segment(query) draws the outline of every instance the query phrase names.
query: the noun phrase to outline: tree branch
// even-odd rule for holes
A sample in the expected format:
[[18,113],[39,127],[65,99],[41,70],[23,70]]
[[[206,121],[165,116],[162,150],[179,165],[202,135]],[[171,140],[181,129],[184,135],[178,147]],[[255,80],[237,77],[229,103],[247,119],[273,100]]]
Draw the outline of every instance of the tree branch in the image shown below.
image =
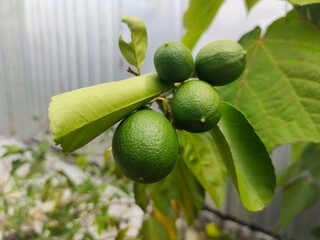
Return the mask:
[[239,219],[234,216],[227,214],[221,212],[215,209],[208,206],[206,206],[202,209],[212,213],[224,221],[227,220],[237,223],[240,225],[248,227],[249,229],[253,231],[257,231],[273,237],[276,239],[281,240],[281,236],[279,234],[275,233],[270,230],[264,228],[255,224],[246,222],[246,221]]

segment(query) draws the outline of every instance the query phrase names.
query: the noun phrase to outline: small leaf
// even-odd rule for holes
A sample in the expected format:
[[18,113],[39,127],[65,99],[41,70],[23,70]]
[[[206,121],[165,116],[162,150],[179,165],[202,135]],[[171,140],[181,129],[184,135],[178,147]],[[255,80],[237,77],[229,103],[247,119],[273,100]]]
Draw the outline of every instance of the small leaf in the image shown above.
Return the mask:
[[219,149],[220,153],[224,160],[227,168],[235,186],[239,193],[242,202],[247,209],[251,211],[258,211],[265,207],[272,199],[274,192],[276,180],[273,166],[269,155],[265,147],[244,115],[234,107],[228,104],[224,103],[222,117],[217,127],[210,132]]
[[307,177],[302,177],[295,180],[282,189],[283,191],[281,203],[281,210],[279,219],[276,225],[275,229],[278,230],[290,224],[298,214],[310,207],[314,204],[319,200],[319,190],[317,184],[308,180]]
[[118,232],[116,237],[115,240],[125,240],[126,235],[129,229],[129,227],[125,227],[127,228],[124,228],[119,231]]
[[148,240],[170,240],[170,238],[166,229],[158,220],[151,215],[143,222],[142,229],[142,231],[143,239]]
[[185,131],[178,131],[180,147],[180,153],[182,158],[194,175],[204,188],[210,195],[218,207],[221,207],[225,197],[226,189],[227,171],[222,159],[218,152],[217,146],[215,145],[211,136],[208,132],[199,134],[195,134],[189,133]]
[[134,194],[135,202],[143,211],[146,211],[146,209],[148,205],[148,200],[146,194],[146,185],[144,184],[140,184],[135,182],[133,186],[134,186],[134,191],[133,189]]
[[138,73],[140,76],[140,69],[143,62],[145,58],[147,49],[148,43],[147,33],[145,25],[139,18],[132,16],[127,16],[122,18],[122,22],[126,24],[129,28],[131,33],[131,40],[133,40],[129,43],[125,42],[121,35],[119,38],[119,47],[122,54],[128,62],[130,64],[134,66],[138,69]]
[[63,152],[71,152],[83,146],[105,131],[134,110],[146,104],[152,99],[170,87],[161,82],[156,73],[151,73],[135,77],[129,78],[125,80],[105,83],[83,88],[53,96],[49,106],[49,112],[50,128],[53,134],[55,143],[61,144]]
[[320,178],[320,144],[311,143],[306,146],[301,155],[301,161],[304,165],[309,171],[312,176],[315,180],[319,180]]
[[10,173],[10,175],[14,175],[17,170],[25,164],[27,163],[27,161],[19,159],[12,162],[12,167]]
[[186,32],[182,39],[182,41],[191,51],[196,43],[204,32],[208,28],[223,2],[223,0],[189,0],[189,6],[183,17],[183,22]]
[[21,154],[26,150],[24,149],[20,146],[16,145],[3,145],[5,146],[1,146],[6,149],[6,152],[1,156],[5,157],[11,155],[17,154]]
[[316,3],[320,3],[320,0],[289,0],[291,3],[299,5],[304,5]]

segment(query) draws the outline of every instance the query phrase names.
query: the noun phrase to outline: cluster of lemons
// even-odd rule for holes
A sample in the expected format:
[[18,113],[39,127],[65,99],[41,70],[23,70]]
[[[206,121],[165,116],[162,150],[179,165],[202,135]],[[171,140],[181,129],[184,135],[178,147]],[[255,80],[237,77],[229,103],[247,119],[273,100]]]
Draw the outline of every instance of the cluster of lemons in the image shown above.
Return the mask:
[[154,65],[160,80],[170,84],[177,86],[170,101],[173,125],[164,115],[149,108],[142,108],[124,118],[115,131],[112,144],[113,155],[116,163],[121,172],[128,178],[138,183],[152,183],[161,180],[171,172],[179,153],[179,143],[175,128],[194,133],[200,133],[212,129],[220,120],[222,113],[220,96],[214,87],[228,84],[236,80],[243,73],[246,63],[246,52],[237,42],[229,40],[220,40],[209,43],[200,50],[194,60],[191,52],[183,43],[174,41],[162,44],[154,54]]

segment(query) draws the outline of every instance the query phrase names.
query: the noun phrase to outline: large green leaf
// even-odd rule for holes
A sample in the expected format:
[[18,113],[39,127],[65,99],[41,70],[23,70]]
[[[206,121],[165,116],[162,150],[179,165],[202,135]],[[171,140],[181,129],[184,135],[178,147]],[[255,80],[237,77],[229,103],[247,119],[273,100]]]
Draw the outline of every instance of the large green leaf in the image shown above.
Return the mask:
[[199,211],[203,208],[204,204],[204,199],[205,195],[204,190],[201,184],[197,180],[187,166],[183,160],[179,158],[176,163],[173,173],[176,177],[180,192],[180,203],[186,220],[189,225],[197,218]]
[[211,136],[208,132],[199,134],[195,134],[189,133],[185,131],[178,131],[180,147],[180,153],[182,158],[186,164],[204,188],[209,194],[212,198],[218,207],[221,207],[225,197],[226,189],[227,171],[222,159],[218,151],[217,147],[214,143]]
[[224,99],[238,107],[245,115],[267,147],[268,151],[272,150],[280,144],[296,142],[297,141],[307,141],[320,142],[320,44],[320,31],[315,28],[312,24],[306,21],[295,11],[291,11],[287,16],[276,21],[269,27],[264,37],[261,36],[261,32],[258,27],[243,37],[240,42],[247,52],[247,66],[242,76],[239,80],[228,86],[224,86],[219,89]]
[[120,34],[119,41],[119,47],[122,54],[129,63],[134,66],[138,69],[138,74],[140,74],[140,69],[143,62],[145,58],[147,49],[148,43],[147,33],[145,25],[140,19],[134,16],[127,16],[122,18],[122,22],[126,24],[129,28],[131,33],[131,42],[129,43],[125,42],[125,41]]
[[191,50],[204,32],[210,25],[213,19],[220,7],[224,0],[189,0],[189,6],[183,17],[183,22],[186,32],[181,41]]
[[223,104],[223,112],[222,117],[217,127],[210,131],[213,139],[218,148],[240,197],[243,204],[249,211],[256,211],[260,210],[270,202],[273,196],[276,182],[276,179],[273,166],[268,153],[264,145],[259,138],[250,124],[246,119],[243,114],[234,107],[228,104]]
[[292,182],[285,187],[284,187],[282,196],[281,205],[281,209],[280,216],[275,228],[277,230],[290,224],[295,217],[301,212],[315,204],[319,197],[319,190],[317,184],[308,180],[306,176],[301,178],[297,179]]
[[71,152],[83,146],[112,126],[132,111],[142,106],[161,93],[169,87],[160,81],[157,74],[151,73],[119,81],[101,84],[83,88],[53,96],[49,106],[49,113],[50,127],[54,137],[54,141],[62,146],[62,150],[66,152]]
[[162,180],[158,182],[151,184],[148,185],[148,187],[150,194],[155,206],[162,214],[171,219],[176,219],[179,217],[176,210],[173,207],[173,202],[180,198],[180,190],[177,182],[177,178],[175,176],[174,171]]

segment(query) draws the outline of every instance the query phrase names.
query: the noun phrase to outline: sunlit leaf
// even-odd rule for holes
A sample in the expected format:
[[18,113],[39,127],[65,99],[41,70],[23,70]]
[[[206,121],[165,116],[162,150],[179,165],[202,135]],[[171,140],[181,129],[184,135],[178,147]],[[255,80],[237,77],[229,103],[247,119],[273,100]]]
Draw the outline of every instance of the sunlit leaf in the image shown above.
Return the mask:
[[223,99],[235,105],[244,113],[267,148],[269,152],[280,144],[291,143],[299,141],[310,142],[320,142],[320,61],[320,50],[319,46],[320,38],[320,32],[309,22],[304,19],[300,14],[293,10],[287,16],[276,21],[268,29],[265,36],[261,36],[261,30],[257,28],[243,37],[240,42],[247,52],[247,66],[241,78],[232,84],[218,89]]
[[49,106],[49,112],[50,128],[54,136],[54,141],[62,146],[62,150],[66,152],[71,152],[83,146],[89,142],[116,123],[129,113],[145,104],[168,88],[168,86],[161,82],[156,73],[152,73],[130,78],[124,80],[105,83],[83,88],[53,96]]
[[122,18],[122,22],[126,24],[129,28],[131,33],[131,41],[132,42],[128,43],[120,36],[119,41],[119,47],[122,54],[129,63],[130,64],[134,66],[138,69],[138,73],[140,74],[140,69],[143,62],[145,58],[148,45],[148,41],[146,28],[144,23],[138,18],[134,16],[127,16]]
[[316,183],[309,181],[306,176],[301,178],[297,179],[292,182],[285,187],[283,189],[281,204],[281,209],[280,216],[275,228],[277,230],[286,226],[291,223],[296,216],[300,213],[314,204],[319,200],[319,189]]
[[227,171],[222,159],[219,153],[216,145],[215,145],[211,136],[208,132],[199,134],[195,134],[189,133],[185,131],[178,131],[181,157],[197,179],[212,198],[218,207],[221,207],[225,197],[226,189]]
[[225,103],[223,106],[223,112],[222,117],[217,127],[210,132],[218,148],[227,168],[244,206],[251,211],[258,211],[265,207],[272,199],[274,192],[276,180],[273,165],[269,155],[264,145],[259,138],[252,127],[243,114],[234,107]]
[[183,22],[186,32],[181,41],[191,50],[195,45],[201,36],[210,25],[220,7],[224,0],[189,0],[189,6],[183,17]]

